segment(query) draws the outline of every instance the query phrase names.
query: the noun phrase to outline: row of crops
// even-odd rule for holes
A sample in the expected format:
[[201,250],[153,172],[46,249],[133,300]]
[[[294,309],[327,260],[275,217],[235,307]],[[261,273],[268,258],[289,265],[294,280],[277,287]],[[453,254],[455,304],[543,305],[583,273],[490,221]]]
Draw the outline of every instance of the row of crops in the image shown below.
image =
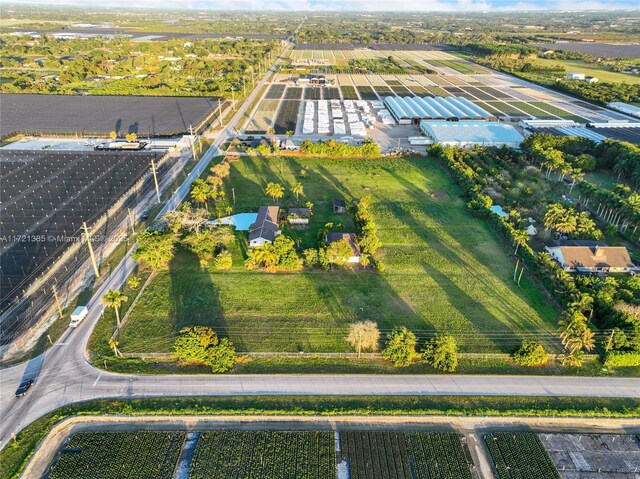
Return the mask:
[[386,432],[341,432],[342,458],[348,462],[350,479],[382,478],[400,479],[471,479],[471,465],[467,460],[459,436],[455,433],[400,433]]
[[500,479],[560,479],[561,477],[539,438],[535,433],[519,433],[504,432],[484,435],[484,438]]
[[[336,435],[331,431],[247,431],[219,430],[200,433],[196,442],[187,441],[185,432],[120,432],[76,433],[61,449],[45,477],[52,479],[145,479],[171,479],[178,470],[184,471],[183,465],[177,468],[178,463],[190,464],[188,478],[196,479],[335,479],[339,461],[347,467],[349,479],[472,479],[473,465],[470,452],[456,432],[345,431]],[[499,432],[483,436],[499,479],[561,479],[559,474],[538,436],[533,433]]]
[[182,432],[151,432],[142,431],[134,433],[116,432],[92,433],[76,433],[60,453],[49,473],[49,479],[118,479],[122,478],[135,479],[172,479],[186,434]]
[[196,449],[191,466],[190,479],[274,479],[278,478],[307,479],[330,479],[335,477],[336,471],[335,443],[333,432],[298,432],[264,431],[253,432],[241,431],[214,431],[201,434]]

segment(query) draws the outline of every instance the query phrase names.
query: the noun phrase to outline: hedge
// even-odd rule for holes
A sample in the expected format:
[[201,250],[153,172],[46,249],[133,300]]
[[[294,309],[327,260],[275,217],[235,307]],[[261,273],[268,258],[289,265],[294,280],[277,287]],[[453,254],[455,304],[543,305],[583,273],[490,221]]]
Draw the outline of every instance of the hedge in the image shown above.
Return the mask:
[[611,352],[606,356],[604,364],[607,367],[633,367],[640,366],[640,352]]

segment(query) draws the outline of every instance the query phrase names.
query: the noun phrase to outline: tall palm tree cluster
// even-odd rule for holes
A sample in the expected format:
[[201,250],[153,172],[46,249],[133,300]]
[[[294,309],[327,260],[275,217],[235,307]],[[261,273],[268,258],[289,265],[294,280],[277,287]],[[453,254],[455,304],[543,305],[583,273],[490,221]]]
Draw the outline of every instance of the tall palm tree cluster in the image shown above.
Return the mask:
[[559,323],[562,328],[560,335],[566,354],[563,359],[566,364],[577,366],[582,365],[584,351],[592,351],[595,347],[595,335],[593,331],[589,326],[589,321],[593,311],[593,298],[588,294],[579,292],[574,295],[566,310],[565,310]]
[[210,168],[211,174],[204,180],[200,178],[193,182],[190,194],[192,201],[199,205],[204,207],[208,212],[208,201],[213,200],[218,200],[224,197],[225,193],[222,188],[224,178],[228,177],[230,173],[230,166],[228,162],[224,161]]
[[630,230],[631,234],[635,234],[640,226],[640,194],[633,190],[627,185],[619,184],[614,187],[613,191],[599,187],[591,183],[585,182],[578,183],[579,199],[587,208],[591,203],[595,208],[595,214],[604,222],[615,227],[619,231],[626,233]]
[[602,232],[597,228],[595,223],[589,216],[588,212],[578,212],[574,207],[567,207],[559,203],[554,203],[549,206],[544,217],[544,224],[546,229],[550,231],[555,231],[562,234],[576,236],[581,238],[598,239],[602,238]]
[[[283,197],[285,193],[285,189],[283,185],[273,182],[269,182],[266,186],[264,191],[266,195],[271,197],[274,203]],[[297,182],[291,186],[291,191],[296,197],[296,201],[299,201],[299,196],[304,194],[304,188],[301,183]]]

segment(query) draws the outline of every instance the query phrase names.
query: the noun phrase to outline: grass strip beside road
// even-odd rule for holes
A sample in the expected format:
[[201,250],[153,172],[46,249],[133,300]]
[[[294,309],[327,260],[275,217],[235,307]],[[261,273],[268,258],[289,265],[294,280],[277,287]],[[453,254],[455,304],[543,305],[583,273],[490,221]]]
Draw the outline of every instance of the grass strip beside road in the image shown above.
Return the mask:
[[621,418],[632,418],[640,416],[640,399],[550,397],[424,396],[253,396],[249,397],[204,397],[115,400],[96,400],[65,406],[38,419],[21,431],[0,453],[0,477],[7,479],[17,478],[32,456],[36,448],[55,424],[71,416],[121,415],[134,416],[171,415],[271,415],[331,416],[342,415],[371,416],[375,415],[396,416],[414,415],[419,416],[447,415],[451,416],[534,417]]

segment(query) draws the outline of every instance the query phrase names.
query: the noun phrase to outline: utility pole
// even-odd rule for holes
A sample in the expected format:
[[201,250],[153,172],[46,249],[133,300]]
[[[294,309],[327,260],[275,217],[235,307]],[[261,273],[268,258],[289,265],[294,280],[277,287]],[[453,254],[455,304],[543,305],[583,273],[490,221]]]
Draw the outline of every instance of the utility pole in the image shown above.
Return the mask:
[[525,267],[524,269],[524,263],[523,266],[520,272],[520,274],[518,278],[518,282],[517,283],[520,288],[521,277],[522,278],[524,271]]
[[235,91],[233,87],[231,88],[232,98],[232,107],[234,111],[236,110],[235,105],[235,98],[234,91]]
[[85,237],[87,244],[94,271],[96,278],[99,278],[100,276],[99,270],[97,264],[92,246],[91,242],[91,238],[87,227],[86,222],[83,222],[83,226]]
[[158,202],[162,201],[161,200],[160,195],[156,169],[154,160],[152,158],[151,163],[151,169],[153,174],[155,187]]
[[63,312],[57,291],[55,285],[51,287],[53,288],[52,289],[56,304],[58,310],[59,318],[63,319]]
[[191,141],[190,139],[191,144],[192,154],[194,161],[196,158],[195,148],[194,139],[194,135],[192,125],[189,126],[190,135]]
[[221,127],[222,123],[222,115],[221,100],[222,99],[218,98],[218,111],[219,115],[218,118],[219,124]]
[[611,333],[608,340],[607,345],[605,348],[605,352],[608,352],[610,349],[611,345],[614,335],[615,329],[612,329]]
[[243,84],[243,96],[246,96],[246,81],[245,77],[242,78]]
[[134,234],[135,232],[135,223],[132,211],[131,212],[131,208],[128,208],[128,215],[131,229],[131,233]]

